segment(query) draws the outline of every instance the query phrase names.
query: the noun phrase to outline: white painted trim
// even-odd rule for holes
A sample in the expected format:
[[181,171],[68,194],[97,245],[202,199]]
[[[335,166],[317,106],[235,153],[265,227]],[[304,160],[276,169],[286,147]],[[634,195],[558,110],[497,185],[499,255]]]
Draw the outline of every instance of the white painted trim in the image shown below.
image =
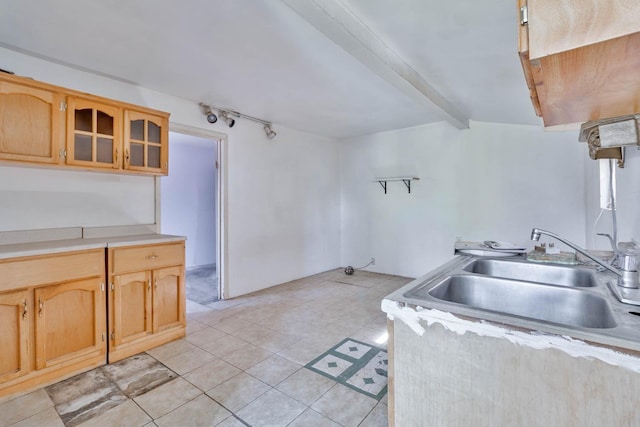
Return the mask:
[[161,208],[161,181],[159,176],[155,176],[154,181],[155,201],[154,214],[155,232],[160,234],[161,230],[161,214],[160,216]]
[[323,34],[386,81],[416,101],[430,108],[435,109],[442,119],[459,129],[469,129],[469,117],[431,86],[427,80],[407,63],[399,54],[392,49],[375,33],[370,29],[351,11],[338,0],[281,0],[289,7],[306,20]]
[[[218,287],[219,295],[222,300],[227,299],[229,294],[228,271],[228,201],[227,197],[228,179],[227,162],[228,164],[228,135],[226,134],[186,125],[170,122],[169,128],[170,132],[175,132],[217,141],[217,160],[219,166],[217,170],[216,209],[216,215],[217,219],[216,226],[216,258],[217,274],[219,282]],[[159,228],[160,206],[160,186],[158,183],[156,190],[156,221]]]
[[218,267],[217,272],[219,283],[219,293],[220,299],[224,300],[228,298],[229,294],[228,267],[228,186],[228,139],[226,134],[223,137],[218,139],[217,148],[218,152],[217,159],[218,163],[217,176],[217,214],[218,220],[216,226],[217,243],[216,250],[216,263]]

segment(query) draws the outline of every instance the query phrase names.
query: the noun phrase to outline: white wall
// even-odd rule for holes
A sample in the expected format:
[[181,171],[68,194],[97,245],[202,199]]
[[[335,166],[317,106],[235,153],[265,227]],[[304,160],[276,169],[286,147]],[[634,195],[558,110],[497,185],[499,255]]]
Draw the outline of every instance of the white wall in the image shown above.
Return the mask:
[[[580,244],[584,244],[585,226],[584,161],[580,158],[587,153],[574,134],[546,132],[537,127],[472,122],[470,129],[459,131],[444,123],[440,123],[350,139],[341,145],[342,203],[342,265],[365,265],[373,256],[377,263],[367,270],[417,277],[453,257],[453,245],[457,237],[470,241],[501,240],[530,245],[529,237],[532,226],[551,229]],[[389,182],[387,196],[373,178],[380,176],[416,175],[421,180],[413,182],[410,195],[401,182]]]
[[[224,133],[228,135],[227,193],[228,227],[228,274],[227,291],[233,297],[339,266],[340,227],[339,150],[338,141],[296,131],[274,124],[278,136],[273,140],[266,139],[261,125],[240,119],[232,130],[223,123],[208,124],[200,112],[197,102],[214,100],[189,100],[147,89],[128,83],[90,74],[2,48],[0,48],[1,67],[38,80],[165,111],[171,113],[171,124]],[[78,216],[77,221],[92,219],[89,213]],[[22,192],[21,182],[15,182],[14,191]],[[44,171],[45,177],[53,176],[54,171]],[[95,194],[87,192],[87,200],[95,198]],[[25,211],[29,204],[14,208]],[[38,224],[33,223],[30,228],[38,228]]]
[[154,177],[147,177],[113,174],[17,167],[0,165],[0,231],[36,229],[38,228],[110,226],[154,223]]
[[234,168],[229,173],[229,269],[235,277],[233,296],[335,268],[340,263],[340,191],[339,144],[333,140],[280,127],[276,129],[278,136],[273,140],[266,140],[261,127],[236,124],[239,145],[230,140],[229,163]]
[[165,234],[182,235],[187,236],[185,260],[187,268],[216,264],[216,192],[217,172],[215,166],[217,155],[217,141],[171,132],[169,138],[170,159],[169,169],[171,174],[161,178],[161,232]]
[[[630,147],[625,150],[625,168],[615,168],[616,178],[616,207],[618,227],[618,241],[629,241],[633,239],[640,242],[640,150]],[[587,237],[590,246],[606,250],[611,250],[611,246],[606,238],[594,236],[594,223],[600,211],[599,198],[599,162],[590,159],[585,152],[585,160],[587,201],[586,218]],[[606,210],[597,224],[595,232],[612,234],[612,220],[611,211]]]

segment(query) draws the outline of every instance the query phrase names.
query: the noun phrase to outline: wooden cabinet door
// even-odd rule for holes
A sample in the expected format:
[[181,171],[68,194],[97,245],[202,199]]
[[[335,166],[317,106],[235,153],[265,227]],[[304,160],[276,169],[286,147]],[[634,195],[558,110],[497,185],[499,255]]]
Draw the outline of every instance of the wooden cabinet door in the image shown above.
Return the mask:
[[112,311],[111,324],[113,335],[112,343],[116,348],[120,345],[143,338],[152,333],[151,300],[151,271],[138,272],[114,276],[114,285],[111,291]]
[[168,117],[135,111],[129,110],[125,110],[124,119],[124,168],[130,170],[154,173],[164,175],[168,175]]
[[156,333],[168,329],[185,325],[185,317],[183,307],[185,307],[185,298],[184,269],[181,267],[169,267],[161,269],[154,270],[153,275],[154,282],[153,299],[153,332]]
[[542,117],[545,127],[555,127],[559,130],[579,129],[581,123],[594,120],[636,114],[640,103],[640,72],[640,3],[627,1],[570,0],[518,0],[518,8],[526,8],[527,21],[519,23],[519,51],[525,77],[536,114]]
[[121,153],[122,149],[121,130],[122,109],[112,105],[104,104],[94,100],[69,96],[68,100],[67,115],[67,140],[66,144],[67,150],[66,163],[74,165],[119,169],[122,162]]
[[106,303],[101,278],[93,278],[37,288],[34,292],[35,314],[35,336],[36,368],[40,369],[65,363],[75,359],[106,354],[105,326],[106,316]]
[[10,77],[0,76],[0,159],[51,164],[59,164],[62,145],[63,130],[62,125],[64,116],[61,107],[63,98],[61,94],[44,88],[40,88],[12,81]]
[[2,357],[0,357],[0,383],[4,382],[23,375],[30,371],[29,336],[29,327],[32,316],[32,301],[29,290],[21,290],[12,292],[0,293],[0,348],[2,352]]

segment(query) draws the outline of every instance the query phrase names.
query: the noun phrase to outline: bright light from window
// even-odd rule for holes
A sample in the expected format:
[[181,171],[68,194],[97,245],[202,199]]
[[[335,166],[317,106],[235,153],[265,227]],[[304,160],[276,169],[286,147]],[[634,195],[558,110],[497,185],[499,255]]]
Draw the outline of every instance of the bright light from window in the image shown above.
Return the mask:
[[[610,179],[610,164],[611,164],[609,159],[599,159],[600,204],[600,208],[610,210],[612,209],[611,202]],[[616,169],[614,165],[613,170],[613,191],[614,199],[616,196]],[[615,163],[615,159],[614,161],[611,163]]]
[[386,343],[388,339],[388,334],[385,330],[385,332],[379,336],[375,339],[375,342],[380,345]]

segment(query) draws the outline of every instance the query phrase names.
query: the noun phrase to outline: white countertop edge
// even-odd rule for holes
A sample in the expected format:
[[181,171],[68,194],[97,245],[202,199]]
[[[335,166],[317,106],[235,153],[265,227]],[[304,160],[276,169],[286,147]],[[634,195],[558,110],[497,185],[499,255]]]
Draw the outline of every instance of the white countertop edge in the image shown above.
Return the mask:
[[133,225],[115,226],[91,227],[82,227],[82,237],[86,239],[95,238],[108,239],[113,237],[157,234],[157,230],[158,228],[156,224],[137,224]]
[[187,237],[181,236],[168,235],[160,234],[149,234],[145,235],[117,236],[102,240],[107,240],[106,246],[110,248],[127,246],[158,243],[165,243],[185,241]]
[[187,240],[182,236],[178,236],[159,234],[147,234],[145,235],[115,236],[106,238],[78,239],[57,240],[40,242],[0,245],[0,259],[5,259],[32,256],[52,254],[101,248],[133,246],[137,245],[175,242]]
[[67,252],[96,249],[106,247],[104,240],[99,242],[79,239],[73,239],[71,240],[62,240],[42,242],[4,245],[0,246],[0,259],[14,258],[32,256],[52,254]]
[[418,335],[421,336],[427,331],[419,322],[424,321],[429,326],[437,322],[446,329],[459,335],[463,335],[468,332],[481,336],[506,339],[514,344],[535,349],[557,349],[573,357],[580,357],[599,360],[611,365],[618,366],[636,372],[640,372],[640,357],[620,352],[610,348],[592,345],[584,341],[565,336],[535,331],[525,331],[515,330],[492,324],[482,320],[475,321],[462,319],[448,312],[420,307],[410,307],[398,302],[387,299],[382,299],[381,308],[387,315],[390,320],[398,319],[402,321]]

